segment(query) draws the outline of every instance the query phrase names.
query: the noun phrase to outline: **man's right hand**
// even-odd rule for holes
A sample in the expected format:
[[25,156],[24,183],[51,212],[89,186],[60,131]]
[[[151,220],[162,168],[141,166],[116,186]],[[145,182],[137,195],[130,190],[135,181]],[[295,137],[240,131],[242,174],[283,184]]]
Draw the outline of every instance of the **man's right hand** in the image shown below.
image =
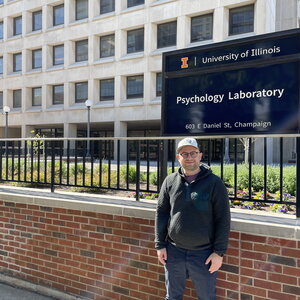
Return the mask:
[[165,265],[166,264],[167,256],[167,252],[166,248],[161,249],[157,250],[157,255],[159,260],[161,264]]

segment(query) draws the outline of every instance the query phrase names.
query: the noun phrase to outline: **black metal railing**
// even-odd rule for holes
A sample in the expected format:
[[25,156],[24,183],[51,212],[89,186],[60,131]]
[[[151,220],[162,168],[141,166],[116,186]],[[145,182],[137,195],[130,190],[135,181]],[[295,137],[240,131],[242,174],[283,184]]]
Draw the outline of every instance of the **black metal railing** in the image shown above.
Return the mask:
[[[142,192],[153,193],[158,193],[160,185],[167,174],[174,171],[178,166],[175,149],[176,142],[175,138],[70,138],[12,139],[0,140],[0,181],[5,182],[16,182],[32,186],[50,186],[53,192],[56,186],[65,187],[72,187],[97,190],[114,190],[135,192],[135,196],[138,201]],[[229,194],[232,201],[293,205],[296,207],[297,215],[300,216],[299,181],[299,160],[294,162],[294,167],[289,172],[290,183],[285,178],[287,165],[283,163],[284,143],[283,138],[279,138],[279,159],[275,167],[268,163],[268,151],[267,138],[263,138],[261,142],[263,150],[254,156],[253,138],[243,139],[234,138],[230,139],[214,139],[199,139],[199,144],[204,153],[203,162],[212,168],[215,173],[220,176],[228,187]],[[258,168],[263,169],[259,179],[254,171]],[[258,186],[257,181],[260,181],[260,197],[256,196],[258,192],[254,187]],[[296,138],[297,151],[300,146],[299,138]],[[256,163],[257,158],[263,163]]]

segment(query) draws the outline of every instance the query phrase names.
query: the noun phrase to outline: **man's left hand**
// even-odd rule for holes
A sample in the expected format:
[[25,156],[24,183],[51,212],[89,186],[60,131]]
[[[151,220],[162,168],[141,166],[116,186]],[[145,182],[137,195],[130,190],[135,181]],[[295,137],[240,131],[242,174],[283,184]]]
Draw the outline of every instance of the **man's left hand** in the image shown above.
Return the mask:
[[207,259],[205,263],[206,265],[210,263],[211,263],[209,270],[210,273],[213,273],[219,270],[222,265],[223,259],[224,258],[218,255],[218,254],[213,252]]

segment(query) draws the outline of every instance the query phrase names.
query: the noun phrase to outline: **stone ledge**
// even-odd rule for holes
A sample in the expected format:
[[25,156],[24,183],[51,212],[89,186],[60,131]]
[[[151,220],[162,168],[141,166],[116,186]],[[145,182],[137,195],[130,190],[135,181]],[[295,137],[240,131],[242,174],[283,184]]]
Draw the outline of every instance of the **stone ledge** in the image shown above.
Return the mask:
[[[85,211],[92,211],[98,213],[110,214],[148,219],[155,219],[155,213],[156,201],[150,200],[142,200],[138,202],[131,198],[75,193],[68,193],[64,192],[52,193],[48,191],[10,187],[0,188],[0,200],[17,203],[23,203],[43,206],[46,207],[60,208]],[[261,213],[256,214],[253,212],[232,209],[231,213],[232,215],[231,230],[246,233],[290,239],[300,240],[300,220],[293,216],[276,216],[275,214]]]

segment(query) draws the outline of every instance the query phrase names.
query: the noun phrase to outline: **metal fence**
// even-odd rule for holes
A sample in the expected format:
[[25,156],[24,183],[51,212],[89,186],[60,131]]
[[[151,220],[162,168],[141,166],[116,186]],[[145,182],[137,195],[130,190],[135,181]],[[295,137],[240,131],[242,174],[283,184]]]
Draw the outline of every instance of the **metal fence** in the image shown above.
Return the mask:
[[[16,182],[32,186],[50,186],[53,192],[56,186],[65,187],[75,187],[83,189],[129,191],[135,193],[136,200],[140,200],[141,193],[158,193],[160,185],[167,174],[174,171],[178,166],[175,149],[176,143],[175,138],[58,138],[40,138],[38,139],[8,139],[0,140],[0,181],[5,182]],[[262,170],[260,197],[253,188],[257,181],[253,169],[257,167],[253,160],[253,140],[249,137],[246,150],[238,138],[229,139],[217,138],[213,139],[199,139],[200,149],[205,149],[203,162],[212,168],[224,181],[228,188],[230,200],[234,202],[272,203],[282,205],[295,205],[298,217],[300,216],[299,181],[299,161],[295,162],[294,175],[289,177],[295,187],[291,197],[286,198],[285,181],[283,157],[283,139],[280,137],[279,156],[279,161],[276,168],[276,174],[270,174],[270,168],[275,166],[267,165],[267,143],[264,137],[262,154],[263,162],[260,166]],[[270,192],[270,184],[277,186],[277,191]],[[243,190],[240,183],[242,176],[244,180]],[[297,149],[299,149],[299,138],[297,138]],[[228,173],[232,175],[228,181]]]

